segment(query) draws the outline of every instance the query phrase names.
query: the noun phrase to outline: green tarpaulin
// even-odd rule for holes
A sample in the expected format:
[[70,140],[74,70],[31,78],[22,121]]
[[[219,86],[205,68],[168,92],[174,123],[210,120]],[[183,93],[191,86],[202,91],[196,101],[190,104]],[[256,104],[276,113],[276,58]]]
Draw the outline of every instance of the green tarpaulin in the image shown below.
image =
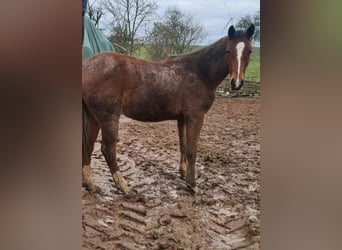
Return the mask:
[[84,38],[82,48],[82,60],[83,60],[93,55],[102,51],[115,51],[115,49],[109,40],[98,30],[90,19],[86,16],[84,18]]

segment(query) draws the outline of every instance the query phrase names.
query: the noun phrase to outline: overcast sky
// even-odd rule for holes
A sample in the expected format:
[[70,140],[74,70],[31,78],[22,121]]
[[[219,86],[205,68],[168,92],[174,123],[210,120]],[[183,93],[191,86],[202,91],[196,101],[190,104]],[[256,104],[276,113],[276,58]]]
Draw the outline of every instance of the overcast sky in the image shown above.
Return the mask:
[[[157,12],[162,17],[167,8],[176,6],[184,12],[194,17],[195,21],[202,24],[207,35],[207,37],[199,44],[204,45],[208,45],[218,40],[227,34],[228,29],[228,25],[234,24],[242,17],[249,15],[253,16],[260,8],[260,0],[154,0],[158,6]],[[103,18],[104,23],[110,23],[110,16]],[[89,2],[97,2],[100,0],[89,0]],[[103,33],[107,34],[108,30],[104,29]],[[106,26],[100,25],[102,29]]]
[[260,8],[260,0],[155,0],[159,7],[158,12],[162,15],[168,7],[177,6],[186,13],[192,15],[196,21],[201,23],[208,35],[200,44],[207,45],[213,42],[226,35],[228,30],[227,23],[231,20],[229,24],[233,24],[240,18],[246,15],[250,15],[253,16]]

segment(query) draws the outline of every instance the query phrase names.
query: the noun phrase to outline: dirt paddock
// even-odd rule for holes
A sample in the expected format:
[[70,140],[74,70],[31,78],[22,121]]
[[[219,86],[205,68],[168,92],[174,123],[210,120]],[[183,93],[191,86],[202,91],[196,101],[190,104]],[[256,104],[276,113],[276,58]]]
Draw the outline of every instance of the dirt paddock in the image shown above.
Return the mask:
[[93,181],[101,189],[102,194],[89,194],[83,189],[82,203],[83,249],[249,249],[259,249],[260,239],[260,99],[239,99],[217,98],[210,111],[206,114],[198,146],[196,166],[196,178],[200,193],[193,195],[187,191],[184,180],[181,179],[178,170],[178,164],[180,156],[176,120],[157,123],[145,123],[134,121],[125,117],[120,118],[118,150],[118,163],[124,176],[136,194],[126,197],[116,189],[105,161],[100,151],[100,141],[96,142],[92,160]]

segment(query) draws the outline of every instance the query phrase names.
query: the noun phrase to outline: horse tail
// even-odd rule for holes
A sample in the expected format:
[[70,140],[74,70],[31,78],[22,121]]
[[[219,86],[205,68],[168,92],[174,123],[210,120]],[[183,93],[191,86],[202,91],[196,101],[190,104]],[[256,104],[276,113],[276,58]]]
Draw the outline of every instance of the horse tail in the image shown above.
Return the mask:
[[86,108],[86,103],[85,105],[83,98],[82,100],[82,165],[85,161],[88,165],[89,163],[89,159],[88,150],[89,146],[87,134],[87,129],[86,118],[87,113]]

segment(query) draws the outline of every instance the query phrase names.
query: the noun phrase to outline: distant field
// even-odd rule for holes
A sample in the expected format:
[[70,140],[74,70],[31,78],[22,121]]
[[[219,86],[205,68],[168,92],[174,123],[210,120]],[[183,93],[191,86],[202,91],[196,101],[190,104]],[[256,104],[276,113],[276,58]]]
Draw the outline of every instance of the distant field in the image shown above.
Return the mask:
[[[245,80],[260,82],[260,48],[258,48],[254,47],[253,50],[248,67],[246,71]],[[148,56],[147,51],[145,47],[142,47],[134,53],[134,56],[143,59],[148,59]],[[193,46],[193,51],[202,48],[201,46]]]
[[148,60],[148,53],[146,47],[143,46],[141,47],[133,53],[133,57],[134,56],[141,59]]

